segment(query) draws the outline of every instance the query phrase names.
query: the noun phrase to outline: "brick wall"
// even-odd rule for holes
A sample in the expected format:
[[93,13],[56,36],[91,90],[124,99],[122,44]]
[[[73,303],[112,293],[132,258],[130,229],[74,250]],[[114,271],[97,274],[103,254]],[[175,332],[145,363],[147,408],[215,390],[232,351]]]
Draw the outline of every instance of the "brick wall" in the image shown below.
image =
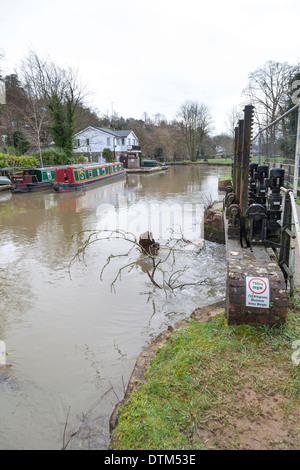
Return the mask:
[[[247,259],[228,259],[227,272],[226,314],[228,324],[240,324],[261,325],[265,324],[272,325],[277,325],[284,324],[286,320],[287,310],[287,303],[286,286],[283,274],[277,263],[273,261],[260,263]],[[246,276],[254,276],[268,278],[270,287],[270,297],[269,308],[259,308],[246,306]]]

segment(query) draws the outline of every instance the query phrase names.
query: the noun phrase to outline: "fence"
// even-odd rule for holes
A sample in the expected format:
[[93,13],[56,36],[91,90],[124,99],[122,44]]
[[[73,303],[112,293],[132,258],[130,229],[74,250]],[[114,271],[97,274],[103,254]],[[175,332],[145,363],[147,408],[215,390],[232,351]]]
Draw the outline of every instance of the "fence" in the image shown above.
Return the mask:
[[282,270],[289,285],[291,294],[293,294],[295,286],[295,271],[296,249],[300,254],[300,234],[297,210],[295,200],[298,197],[300,188],[299,179],[300,149],[300,108],[299,103],[270,124],[259,130],[252,140],[252,162],[256,160],[259,165],[265,164],[272,168],[284,168],[284,182],[281,188],[282,200],[282,217],[278,222],[281,226],[281,236],[280,247],[278,251],[278,263]]
[[232,178],[233,185],[227,188],[224,203],[225,215],[228,220],[228,238],[240,238],[241,247],[251,248],[258,244],[274,250],[280,266],[292,294],[294,290],[296,248],[300,258],[300,232],[297,211],[296,200],[300,192],[299,181],[300,146],[300,108],[299,103],[284,114],[258,131],[252,139],[254,108],[251,104],[244,107],[244,119],[239,120],[238,125],[235,129],[235,139]]
[[268,164],[270,168],[284,168],[285,172],[284,185],[286,189],[292,189],[296,198],[300,188],[299,179],[300,149],[300,109],[299,103],[277,119],[258,131],[252,141],[252,162],[256,161],[260,164]]

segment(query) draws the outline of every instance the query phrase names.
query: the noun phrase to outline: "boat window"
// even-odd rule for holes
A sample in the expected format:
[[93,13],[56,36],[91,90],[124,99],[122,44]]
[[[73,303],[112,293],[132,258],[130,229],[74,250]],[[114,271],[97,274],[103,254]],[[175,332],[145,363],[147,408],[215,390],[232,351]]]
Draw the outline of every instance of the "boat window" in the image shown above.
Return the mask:
[[92,177],[93,175],[93,171],[91,170],[89,170],[89,177]]
[[52,179],[52,175],[50,171],[47,171],[47,175],[48,179]]

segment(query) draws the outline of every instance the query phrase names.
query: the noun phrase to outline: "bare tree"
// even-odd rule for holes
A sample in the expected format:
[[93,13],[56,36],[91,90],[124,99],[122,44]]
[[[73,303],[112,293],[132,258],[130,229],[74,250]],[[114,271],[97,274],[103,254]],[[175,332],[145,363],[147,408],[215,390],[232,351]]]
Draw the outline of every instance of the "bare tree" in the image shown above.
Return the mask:
[[235,126],[236,128],[239,120],[243,118],[242,108],[242,104],[240,107],[236,106],[233,106],[227,114],[226,116],[225,123],[226,128],[229,134],[234,141],[235,130]]
[[19,108],[19,112],[23,114],[23,119],[26,125],[24,128],[27,135],[32,143],[37,147],[42,167],[43,163],[41,148],[42,144],[42,137],[46,128],[50,123],[47,105],[47,101],[39,82],[31,54],[22,63],[20,68],[21,74],[21,79],[23,83],[24,97],[24,104]]
[[75,115],[77,107],[81,103],[85,96],[85,90],[78,78],[77,72],[70,68],[62,68],[49,59],[40,59],[35,51],[30,50],[26,58],[21,65],[21,76],[28,99],[28,104],[31,111],[27,115],[27,119],[38,147],[41,157],[40,144],[40,134],[42,126],[47,118],[53,138],[57,146],[62,147],[68,153],[72,154],[73,138],[76,130],[75,121]]
[[289,85],[291,77],[296,71],[296,67],[290,65],[286,62],[283,63],[271,61],[267,61],[263,66],[257,69],[249,75],[249,82],[248,87],[244,90],[244,94],[255,108],[256,119],[260,127],[271,123],[281,115],[284,114],[286,101],[289,89]]
[[208,107],[204,104],[193,101],[186,101],[181,107],[178,116],[180,120],[181,130],[187,145],[191,160],[191,161],[195,161],[198,153],[199,153],[204,136],[208,134],[213,120]]

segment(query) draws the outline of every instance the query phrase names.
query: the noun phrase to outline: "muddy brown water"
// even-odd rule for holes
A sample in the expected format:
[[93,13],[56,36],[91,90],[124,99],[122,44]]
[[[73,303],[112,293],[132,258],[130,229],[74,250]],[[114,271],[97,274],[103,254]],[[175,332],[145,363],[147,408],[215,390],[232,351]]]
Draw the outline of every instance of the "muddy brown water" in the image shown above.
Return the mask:
[[[111,291],[111,283],[122,266],[137,259],[138,254],[134,249],[128,256],[113,258],[100,279],[101,270],[111,253],[124,255],[128,249],[128,242],[120,239],[98,241],[90,246],[83,261],[75,260],[70,267],[70,262],[80,246],[74,234],[87,230],[115,228],[132,232],[137,236],[150,228],[155,239],[161,243],[161,257],[169,253],[165,245],[172,237],[168,231],[173,222],[173,232],[195,241],[199,235],[197,226],[201,212],[199,208],[206,199],[219,200],[223,194],[218,192],[218,177],[228,173],[228,168],[205,166],[178,166],[153,175],[128,175],[123,179],[84,192],[60,194],[50,191],[32,194],[13,194],[6,192],[0,193],[0,340],[4,341],[7,354],[6,365],[0,365],[0,449],[61,449],[64,441],[68,449],[106,449],[109,441],[108,422],[113,406],[121,399],[138,355],[159,333],[178,320],[190,315],[194,309],[222,299],[225,294],[225,250],[223,246],[208,242],[200,252],[195,245],[176,244],[175,265],[166,265],[168,270],[181,270],[183,274],[177,282],[189,284],[180,289],[166,291],[155,288],[145,273],[150,266],[141,261],[130,270],[124,270]],[[205,285],[195,285],[198,280],[209,279]],[[81,235],[79,241],[85,240],[87,235]]]

